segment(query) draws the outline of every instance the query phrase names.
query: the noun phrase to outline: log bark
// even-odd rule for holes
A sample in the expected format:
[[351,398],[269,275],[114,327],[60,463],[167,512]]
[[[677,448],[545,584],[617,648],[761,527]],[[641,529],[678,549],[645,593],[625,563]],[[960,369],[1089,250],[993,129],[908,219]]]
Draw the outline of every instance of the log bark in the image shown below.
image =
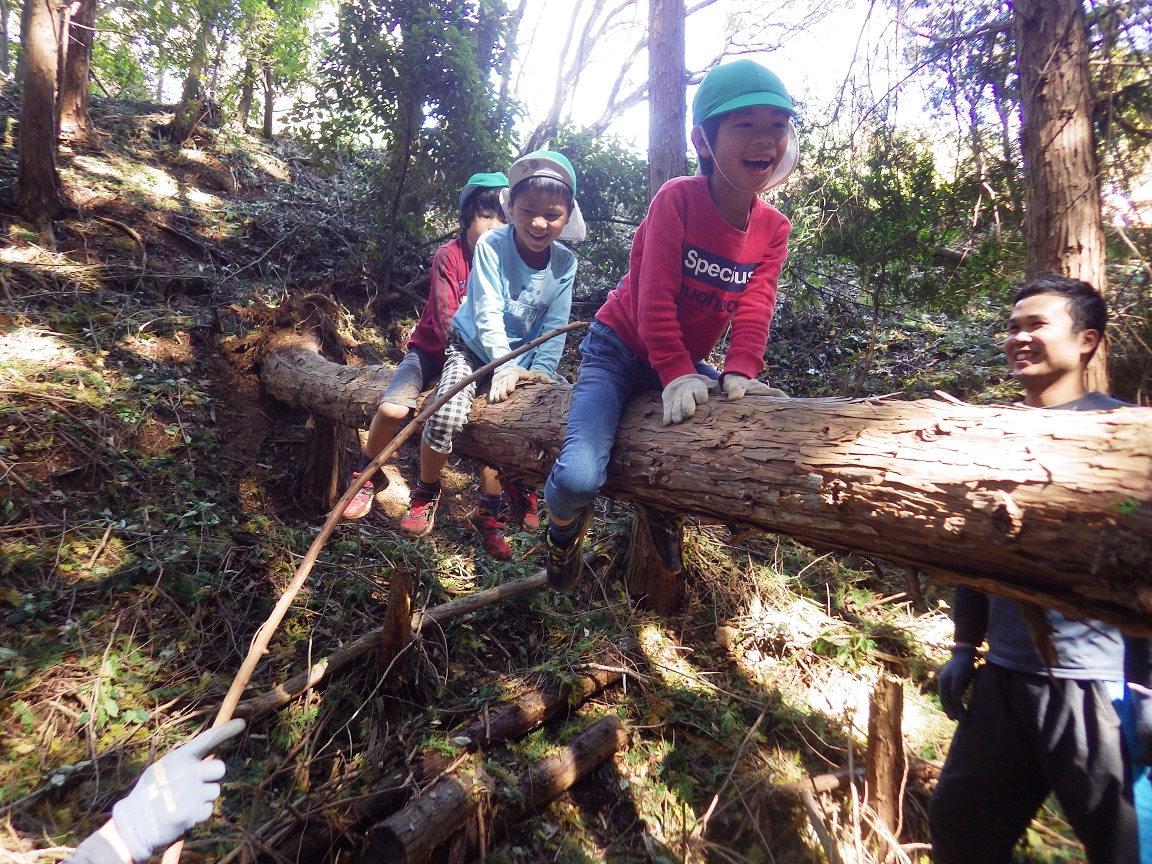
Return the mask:
[[[480,809],[480,800],[498,792],[496,784],[475,765],[468,771],[439,781],[426,794],[375,827],[364,860],[368,862],[400,862],[410,864],[426,861],[436,848],[475,819]],[[627,741],[627,731],[616,717],[606,717],[596,722],[558,753],[537,762],[519,782],[516,793],[498,807],[488,828],[491,839],[496,840],[517,822],[545,806],[622,747]]]
[[[1113,621],[1134,633],[1152,634],[1152,409],[1128,408],[1106,413],[963,405],[934,400],[917,401],[747,398],[734,402],[711,399],[689,423],[664,428],[658,393],[634,397],[622,417],[603,495],[792,536],[802,542],[880,557],[930,575],[1081,616]],[[517,389],[507,402],[491,405],[478,398],[456,452],[543,483],[562,443],[571,387],[530,383]],[[384,367],[347,367],[329,363],[305,346],[270,351],[262,367],[262,380],[270,395],[355,427],[367,424],[392,373]]]

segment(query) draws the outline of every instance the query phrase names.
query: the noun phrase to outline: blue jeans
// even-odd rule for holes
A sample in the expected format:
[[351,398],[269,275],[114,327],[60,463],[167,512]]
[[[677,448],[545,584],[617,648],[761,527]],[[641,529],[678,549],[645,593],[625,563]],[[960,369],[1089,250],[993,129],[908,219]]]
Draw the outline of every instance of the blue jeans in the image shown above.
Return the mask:
[[[1140,864],[1152,864],[1152,769],[1147,765],[1137,763],[1133,761],[1130,767],[1132,792],[1137,816],[1140,854]],[[1123,698],[1113,700],[1130,753],[1139,753],[1140,749],[1136,736],[1136,723],[1132,698],[1130,692],[1124,687]]]
[[[582,360],[572,398],[563,446],[545,485],[544,493],[549,513],[565,522],[575,518],[595,497],[607,479],[607,468],[620,419],[630,397],[638,390],[663,390],[656,371],[633,352],[606,324],[595,321],[580,346]],[[709,364],[695,363],[697,373],[716,379],[719,373]]]

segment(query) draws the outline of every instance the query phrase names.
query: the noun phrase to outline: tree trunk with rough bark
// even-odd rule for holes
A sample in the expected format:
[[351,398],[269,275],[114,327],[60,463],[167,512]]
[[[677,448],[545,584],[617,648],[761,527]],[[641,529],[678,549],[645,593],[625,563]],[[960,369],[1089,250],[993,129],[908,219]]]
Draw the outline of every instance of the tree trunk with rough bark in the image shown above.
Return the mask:
[[[688,423],[664,428],[658,392],[634,397],[622,417],[603,495],[786,535],[810,544],[873,555],[982,590],[1124,625],[1134,632],[1152,633],[1152,408],[1128,408],[1106,413],[963,405],[934,400],[905,401],[747,398],[734,402],[710,399]],[[540,484],[545,479],[562,443],[571,391],[569,386],[528,383],[501,404],[477,400],[455,450]],[[324,361],[305,339],[270,352],[262,367],[262,381],[270,395],[351,426],[366,426],[392,374],[386,367],[346,367]]]
[[[1092,98],[1088,63],[1089,45],[1084,6],[1076,0],[1019,0],[1013,4],[1022,117],[1021,141],[1025,175],[1028,278],[1054,272],[1089,282],[1102,292],[1107,292],[1105,246],[1101,219],[1100,190],[1092,120]],[[1089,388],[1107,392],[1106,346],[1101,344],[1088,369]]]
[[211,26],[207,18],[202,18],[199,24],[191,58],[183,85],[181,99],[176,108],[175,115],[169,129],[169,136],[176,146],[182,146],[193,136],[201,118],[204,102],[204,94],[202,78],[207,61]]
[[269,140],[273,137],[274,127],[274,113],[275,95],[273,71],[271,63],[265,62],[262,67],[263,87],[263,108],[262,137]]
[[96,12],[96,0],[78,0],[74,7],[65,36],[66,51],[58,101],[59,130],[61,135],[77,142],[84,142],[89,138],[92,126],[88,111],[88,101],[90,85],[90,67]]
[[56,5],[50,0],[27,0],[22,21],[23,45],[23,80],[18,149],[18,183],[17,204],[22,213],[41,228],[42,232],[51,233],[51,220],[59,217],[64,208],[63,193],[57,165],[56,98],[56,83],[58,50]]
[[685,42],[685,5],[683,0],[649,0],[649,201],[653,198],[661,186],[671,178],[685,175],[687,142],[685,136],[686,103]]
[[[885,826],[893,838],[897,839],[901,821],[902,800],[906,763],[902,733],[903,687],[899,679],[884,673],[875,684],[869,700],[868,747],[866,766],[866,803]],[[885,844],[881,842],[877,845],[883,850]]]

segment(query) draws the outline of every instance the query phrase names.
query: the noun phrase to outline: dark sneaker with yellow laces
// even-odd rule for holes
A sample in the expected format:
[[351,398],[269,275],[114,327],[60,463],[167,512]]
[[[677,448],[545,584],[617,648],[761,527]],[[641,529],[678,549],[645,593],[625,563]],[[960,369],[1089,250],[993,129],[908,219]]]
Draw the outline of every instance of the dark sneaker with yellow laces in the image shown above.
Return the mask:
[[546,533],[545,543],[546,547],[545,564],[549,585],[556,590],[564,592],[572,590],[579,582],[583,575],[584,563],[582,553],[582,541],[594,514],[590,503],[578,516],[575,534],[568,540],[557,542],[552,535],[551,527]]
[[421,538],[428,535],[433,529],[440,495],[439,491],[429,492],[417,486],[412,490],[410,507],[407,514],[401,522],[399,527],[402,534],[412,538]]
[[520,526],[524,531],[534,534],[539,530],[540,520],[538,509],[538,494],[535,488],[527,485],[519,480],[504,483],[504,490],[507,501],[510,520]]
[[479,536],[486,552],[497,560],[506,561],[511,560],[512,554],[504,536],[506,521],[503,517],[496,517],[484,510],[477,508],[467,514],[466,521],[470,529]]
[[[356,494],[347,505],[343,512],[343,518],[347,520],[356,520],[362,518],[370,513],[375,492],[373,481],[368,481]],[[352,478],[353,482],[360,476],[362,472],[353,472]]]

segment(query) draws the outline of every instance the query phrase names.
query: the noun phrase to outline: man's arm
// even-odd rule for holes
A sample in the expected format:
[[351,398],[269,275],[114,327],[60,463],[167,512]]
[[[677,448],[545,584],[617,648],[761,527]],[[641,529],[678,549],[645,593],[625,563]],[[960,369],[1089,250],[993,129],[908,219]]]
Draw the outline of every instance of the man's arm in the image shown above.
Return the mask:
[[944,712],[950,719],[962,721],[965,717],[964,695],[976,672],[976,658],[979,647],[984,642],[988,619],[988,602],[986,594],[964,586],[957,586],[953,602],[954,644],[951,650],[951,657],[940,672],[938,680],[938,692]]

